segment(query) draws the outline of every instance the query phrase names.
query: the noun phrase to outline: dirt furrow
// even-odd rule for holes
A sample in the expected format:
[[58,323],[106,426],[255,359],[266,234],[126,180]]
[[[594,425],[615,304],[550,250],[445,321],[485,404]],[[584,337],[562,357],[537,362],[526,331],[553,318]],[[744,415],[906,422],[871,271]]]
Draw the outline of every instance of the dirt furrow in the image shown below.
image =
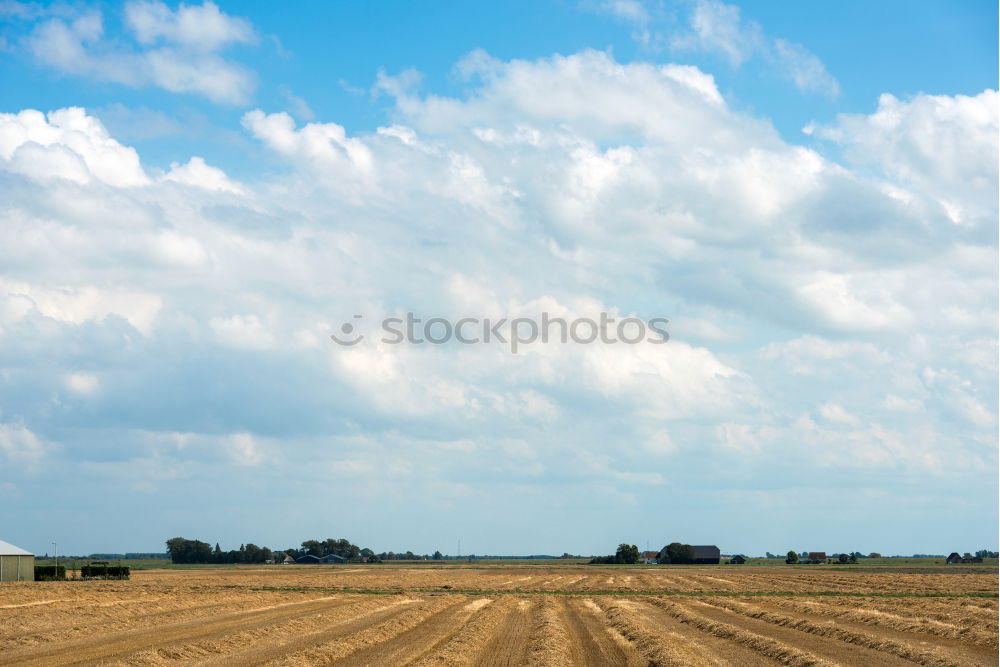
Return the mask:
[[699,613],[701,609],[692,609],[690,603],[683,604],[662,598],[653,598],[647,601],[682,623],[709,635],[735,642],[779,663],[796,667],[814,665],[859,664],[900,665],[905,663],[897,660],[882,661],[869,653],[865,654],[845,652],[837,645],[834,650],[816,642],[804,641],[792,632],[775,632],[764,624],[746,623],[747,619],[732,615],[728,618]]
[[999,644],[996,629],[967,627],[929,618],[927,616],[902,613],[898,609],[893,612],[871,609],[856,602],[848,603],[827,600],[819,601],[771,598],[757,602],[758,606],[786,613],[797,613],[838,619],[842,622],[849,622],[881,628],[887,628],[917,635],[930,635],[963,642],[995,650]]
[[[520,600],[509,596],[501,596],[488,604],[482,605],[479,611],[473,615],[465,625],[442,645],[416,663],[419,667],[442,666],[454,667],[481,664],[477,657],[483,654],[508,616],[516,610]],[[475,601],[481,603],[484,599]]]
[[409,665],[422,659],[441,647],[460,631],[464,624],[484,606],[491,601],[487,598],[480,598],[466,603],[449,607],[435,614],[421,623],[382,642],[370,646],[351,654],[336,664],[348,667],[362,667],[370,665],[391,665],[398,666]]
[[337,596],[283,604],[246,612],[234,612],[206,619],[202,618],[136,630],[113,633],[101,633],[84,639],[48,644],[0,653],[0,663],[16,663],[20,665],[46,665],[89,664],[123,654],[128,654],[150,647],[211,637],[224,633],[230,633],[301,616],[305,614],[321,612],[356,601],[357,597]]
[[741,630],[753,632],[831,662],[846,664],[906,665],[915,663],[937,667],[943,667],[961,664],[934,653],[933,649],[925,650],[881,639],[870,635],[866,636],[846,631],[838,627],[830,619],[821,625],[802,622],[786,617],[782,623],[775,615],[768,616],[769,612],[744,609],[745,613],[716,604],[721,598],[706,598],[702,600],[686,600],[681,603],[658,599],[653,602],[659,606],[680,608],[682,612],[709,623],[726,624]]
[[590,599],[564,599],[563,602],[570,640],[572,664],[579,665],[599,665],[637,667],[646,665],[648,661],[638,651],[619,631],[606,623],[601,614],[600,608]]
[[348,627],[340,627],[321,632],[294,636],[282,646],[276,646],[261,655],[251,651],[220,664],[235,667],[262,665],[283,666],[325,665],[350,659],[372,647],[384,644],[440,615],[445,614],[464,605],[468,600],[463,596],[425,596],[415,599],[412,605],[399,605],[399,611],[391,611],[374,619],[352,619]]
[[476,664],[492,667],[510,667],[524,665],[527,659],[532,631],[538,614],[538,601],[526,598],[518,598],[512,611],[498,628],[496,633],[479,656]]
[[[709,651],[697,642],[688,639],[686,629],[678,629],[675,623],[663,623],[662,614],[646,605],[630,600],[617,600],[599,599],[593,602],[605,616],[609,624],[631,642],[637,651],[645,658],[648,664],[669,667],[715,665],[716,661]],[[756,665],[757,662],[749,661],[735,664]]]
[[127,656],[127,664],[152,665],[194,663],[205,665],[245,665],[258,664],[280,657],[289,652],[321,642],[348,635],[385,622],[403,613],[412,606],[420,604],[418,598],[402,597],[390,601],[385,598],[374,598],[314,614],[288,619],[234,632],[225,632],[192,642],[181,641],[150,649]]

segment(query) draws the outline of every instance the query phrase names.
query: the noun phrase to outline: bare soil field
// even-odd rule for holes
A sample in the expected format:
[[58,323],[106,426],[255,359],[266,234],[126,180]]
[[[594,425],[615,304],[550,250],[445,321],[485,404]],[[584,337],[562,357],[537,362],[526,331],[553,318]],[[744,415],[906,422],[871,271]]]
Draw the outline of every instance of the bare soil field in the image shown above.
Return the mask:
[[214,569],[137,571],[129,581],[0,583],[0,664],[37,665],[671,665],[996,665],[998,661],[998,576],[994,569],[944,567],[907,571],[801,567],[537,566],[409,566],[279,566]]

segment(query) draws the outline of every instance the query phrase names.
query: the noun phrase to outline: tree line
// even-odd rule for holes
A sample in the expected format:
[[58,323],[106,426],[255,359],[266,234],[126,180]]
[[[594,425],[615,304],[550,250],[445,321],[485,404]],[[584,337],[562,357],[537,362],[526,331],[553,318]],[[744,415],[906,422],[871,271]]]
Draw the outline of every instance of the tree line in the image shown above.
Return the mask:
[[281,550],[273,550],[266,546],[259,546],[252,543],[241,544],[238,550],[223,551],[217,542],[214,547],[206,542],[177,537],[166,540],[167,554],[174,564],[262,564],[268,562],[283,562],[288,555],[295,559],[309,555],[321,558],[330,555],[340,556],[348,562],[357,563],[363,562],[374,563],[391,560],[440,560],[449,559],[437,550],[433,555],[417,554],[411,551],[399,552],[388,551],[376,554],[372,549],[360,547],[343,538],[328,538],[324,540],[304,540],[299,547],[292,547]]

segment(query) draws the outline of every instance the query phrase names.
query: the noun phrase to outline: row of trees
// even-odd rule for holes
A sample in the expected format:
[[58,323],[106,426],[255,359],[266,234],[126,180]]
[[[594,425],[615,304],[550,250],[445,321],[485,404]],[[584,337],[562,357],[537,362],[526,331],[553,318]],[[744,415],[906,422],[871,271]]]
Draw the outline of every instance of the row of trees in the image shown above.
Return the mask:
[[293,547],[278,551],[250,543],[240,545],[238,550],[223,551],[217,542],[214,547],[205,542],[178,537],[166,540],[167,552],[173,563],[182,564],[197,564],[264,563],[270,561],[283,561],[287,555],[296,559],[306,555],[321,557],[332,554],[343,557],[350,562],[361,562],[364,558],[370,562],[378,562],[379,558],[371,549],[361,548],[345,539],[305,540],[298,549]]
[[[362,548],[345,539],[305,540],[298,548],[294,547],[275,551],[265,546],[261,547],[251,543],[241,545],[238,550],[222,551],[217,542],[213,548],[209,543],[177,537],[166,541],[168,555],[174,564],[216,564],[282,562],[287,555],[295,559],[310,555],[321,558],[330,555],[340,556],[350,562],[362,562],[377,563],[382,561],[403,560],[454,560],[436,550],[433,555],[420,555],[408,550],[404,552],[383,552],[377,554],[369,548]],[[474,559],[475,555],[462,558]],[[638,558],[637,548],[634,557]]]
[[262,563],[273,559],[274,553],[267,547],[260,547],[251,543],[240,545],[239,550],[222,551],[217,542],[213,550],[210,544],[197,540],[191,540],[179,537],[166,540],[167,552],[173,563],[183,564],[230,563]]

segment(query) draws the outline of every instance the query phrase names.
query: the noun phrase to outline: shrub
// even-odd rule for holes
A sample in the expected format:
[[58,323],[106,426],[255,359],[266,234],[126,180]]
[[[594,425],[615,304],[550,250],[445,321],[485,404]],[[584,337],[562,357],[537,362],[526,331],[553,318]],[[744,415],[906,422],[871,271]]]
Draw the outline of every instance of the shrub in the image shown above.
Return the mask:
[[47,565],[36,565],[34,568],[34,581],[45,581],[66,580],[65,570],[65,566]]
[[81,575],[83,579],[130,579],[130,566],[95,565],[86,565],[81,567]]

